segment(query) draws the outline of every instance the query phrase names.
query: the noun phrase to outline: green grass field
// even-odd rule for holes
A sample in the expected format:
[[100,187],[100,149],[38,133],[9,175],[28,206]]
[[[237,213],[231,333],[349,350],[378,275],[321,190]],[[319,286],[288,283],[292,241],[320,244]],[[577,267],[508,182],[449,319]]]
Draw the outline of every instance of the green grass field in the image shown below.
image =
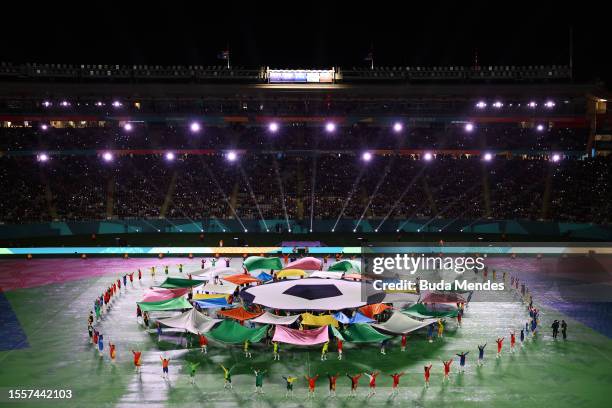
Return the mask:
[[[448,322],[444,339],[428,344],[423,332],[409,337],[408,351],[401,353],[397,337],[387,355],[381,355],[377,344],[345,345],[345,358],[339,362],[333,345],[327,362],[320,361],[320,350],[281,346],[281,362],[273,362],[271,348],[262,344],[253,345],[253,360],[244,360],[241,345],[231,346],[211,343],[208,355],[178,346],[169,335],[158,344],[156,337],[145,332],[135,319],[135,302],[152,282],[147,275],[143,284],[122,294],[100,325],[107,347],[110,340],[117,344],[118,355],[116,364],[110,364],[107,348],[103,359],[88,341],[86,318],[96,295],[113,280],[114,276],[104,276],[35,288],[15,290],[5,293],[28,337],[30,348],[0,352],[0,406],[31,407],[53,406],[64,407],[264,407],[330,406],[347,407],[375,406],[456,407],[607,407],[609,386],[612,382],[612,341],[579,323],[550,310],[542,310],[541,331],[536,340],[530,340],[514,354],[509,353],[509,339],[505,341],[502,359],[495,359],[495,337],[508,335],[510,329],[521,327],[527,319],[525,308],[508,291],[495,303],[472,302],[466,312],[463,327],[456,329],[455,322]],[[39,400],[17,401],[7,399],[8,389],[72,389],[72,400]],[[367,400],[367,378],[361,378],[358,398],[349,398],[349,381],[343,374],[367,371],[381,370],[377,395]],[[448,359],[463,351],[470,351],[466,373],[458,374],[455,360],[450,383],[442,385],[442,359]],[[548,328],[553,318],[565,318],[570,325],[570,340],[552,341]],[[254,396],[254,378],[251,367],[267,369],[263,396]],[[391,380],[387,374],[404,370],[399,397],[390,400]],[[328,398],[326,373],[340,373],[337,399]],[[283,375],[298,375],[294,398],[285,400]],[[307,385],[303,374],[322,376],[318,381],[316,398],[307,401]],[[160,351],[172,357],[169,382],[161,379]],[[233,366],[233,390],[224,390],[220,365]],[[143,350],[143,371],[140,377],[133,370],[131,348]],[[476,368],[477,344],[488,343],[485,367]],[[186,361],[200,361],[195,386],[189,383]],[[430,389],[423,388],[423,365],[431,362],[433,366]]]

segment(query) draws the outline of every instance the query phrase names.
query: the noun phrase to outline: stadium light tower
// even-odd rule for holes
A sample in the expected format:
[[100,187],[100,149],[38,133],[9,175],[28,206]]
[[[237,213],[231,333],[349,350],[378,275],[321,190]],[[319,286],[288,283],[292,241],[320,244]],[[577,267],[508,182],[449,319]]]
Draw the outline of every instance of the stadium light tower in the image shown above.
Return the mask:
[[123,106],[123,105],[120,101],[116,100],[112,102],[112,106],[115,108],[119,108]]
[[545,107],[550,109],[555,107],[555,102],[551,100],[548,100],[544,105]]
[[327,122],[325,126],[325,130],[329,133],[331,133],[335,132],[336,128],[336,124],[332,122]]
[[167,152],[165,155],[166,160],[169,161],[173,161],[175,158],[175,154],[172,152]]
[[45,153],[39,153],[37,156],[37,161],[42,162],[47,162],[49,160],[49,156]]
[[124,124],[124,130],[128,132],[132,131],[133,130],[133,126],[130,122]]
[[42,105],[46,108],[50,107],[51,105],[52,107],[52,103],[49,101],[46,100],[42,102]]
[[237,160],[237,156],[236,152],[232,151],[229,151],[226,155],[227,160],[231,162],[233,162]]
[[496,108],[501,108],[503,107],[503,103],[501,101],[497,101],[493,103],[492,106]]
[[196,122],[192,122],[190,125],[190,130],[192,133],[196,133],[200,131],[201,130],[201,126],[200,123]]
[[111,162],[113,159],[113,154],[110,152],[104,152],[102,156],[103,160],[107,162]]
[[535,101],[531,101],[528,103],[528,107],[531,108],[535,108],[537,107],[537,103]]
[[477,108],[479,109],[483,109],[487,107],[487,103],[484,101],[479,101],[476,105]]
[[466,123],[464,129],[465,127],[465,131],[470,132],[472,132],[474,129],[474,124],[472,123]]
[[393,126],[393,129],[395,133],[400,133],[403,129],[403,124],[400,122],[395,122]]
[[364,152],[362,155],[362,160],[366,162],[368,162],[372,160],[372,153],[368,152]]
[[278,123],[274,122],[272,122],[268,125],[268,129],[271,133],[275,133],[279,130],[279,126]]

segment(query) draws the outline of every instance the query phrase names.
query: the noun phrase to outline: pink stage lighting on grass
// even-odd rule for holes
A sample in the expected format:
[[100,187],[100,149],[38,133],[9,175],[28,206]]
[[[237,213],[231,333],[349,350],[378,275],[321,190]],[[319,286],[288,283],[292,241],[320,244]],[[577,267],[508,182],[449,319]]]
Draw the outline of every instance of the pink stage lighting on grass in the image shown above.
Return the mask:
[[200,131],[201,130],[201,126],[200,123],[196,122],[192,122],[190,125],[190,131],[194,133],[196,133]]
[[335,132],[336,128],[336,127],[335,123],[331,122],[327,122],[325,126],[325,130],[329,133],[331,133]]

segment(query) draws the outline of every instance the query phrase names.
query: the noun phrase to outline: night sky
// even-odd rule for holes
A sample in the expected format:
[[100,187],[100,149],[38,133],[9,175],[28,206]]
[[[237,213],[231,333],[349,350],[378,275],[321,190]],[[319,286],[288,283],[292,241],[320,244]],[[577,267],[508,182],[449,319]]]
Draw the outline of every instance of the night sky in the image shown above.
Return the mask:
[[[575,75],[578,80],[604,79],[610,85],[612,66],[606,57],[612,48],[607,12],[589,3],[563,2],[496,2],[480,3],[454,2],[447,5],[429,1],[430,6],[418,6],[412,1],[386,3],[378,1],[341,3],[321,2],[261,2],[242,5],[235,1],[226,9],[206,7],[207,1],[189,1],[151,2],[128,2],[83,2],[70,5],[40,4],[21,5],[10,13],[5,13],[0,29],[0,60],[16,62],[154,64],[174,64],[223,65],[216,55],[229,44],[232,64],[246,67],[303,68],[367,66],[365,59],[372,46],[376,65],[471,65],[477,49],[480,65],[567,64],[569,59],[569,27],[573,26]],[[587,11],[578,7],[591,7]]]

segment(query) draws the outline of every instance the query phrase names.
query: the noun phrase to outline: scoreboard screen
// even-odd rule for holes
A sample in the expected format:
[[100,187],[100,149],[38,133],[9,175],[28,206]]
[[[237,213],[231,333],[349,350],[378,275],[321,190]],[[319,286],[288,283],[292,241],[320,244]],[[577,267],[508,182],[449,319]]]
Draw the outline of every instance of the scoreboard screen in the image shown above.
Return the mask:
[[269,83],[334,83],[334,70],[292,70],[272,69],[268,69],[268,73],[267,77]]

